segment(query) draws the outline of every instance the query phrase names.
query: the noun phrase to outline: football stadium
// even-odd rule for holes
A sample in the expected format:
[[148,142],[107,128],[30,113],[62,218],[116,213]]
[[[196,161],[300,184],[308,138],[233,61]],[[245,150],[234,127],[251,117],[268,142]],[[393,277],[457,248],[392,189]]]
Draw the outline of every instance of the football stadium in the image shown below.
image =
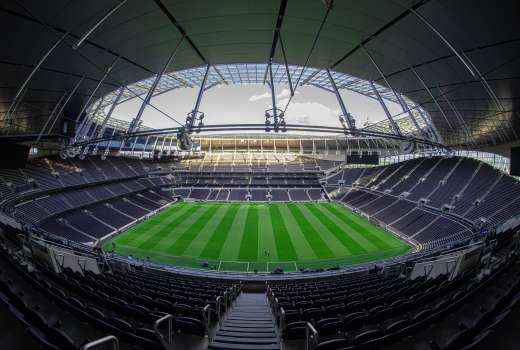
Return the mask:
[[262,0],[142,0],[68,1],[4,0],[0,5],[1,47],[0,68],[0,349],[69,350],[107,349],[220,350],[410,350],[517,349],[520,342],[520,82],[520,4],[512,0]]

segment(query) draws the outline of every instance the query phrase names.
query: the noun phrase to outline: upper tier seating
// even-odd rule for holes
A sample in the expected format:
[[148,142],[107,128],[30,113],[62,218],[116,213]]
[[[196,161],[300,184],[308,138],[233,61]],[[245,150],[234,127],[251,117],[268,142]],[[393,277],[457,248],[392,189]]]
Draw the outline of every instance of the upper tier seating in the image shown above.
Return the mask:
[[[407,213],[413,206],[406,201],[417,203],[420,201],[427,206],[439,211],[444,209],[455,215],[463,216],[469,222],[475,222],[481,219],[498,225],[516,214],[520,214],[520,183],[515,179],[498,171],[487,164],[472,159],[456,157],[445,158],[437,157],[413,159],[383,167],[368,168],[363,172],[356,168],[342,170],[341,179],[348,179],[344,186],[356,185],[365,188],[364,191],[352,191],[337,199],[357,208],[370,215],[374,215],[383,222],[390,223],[399,218],[399,213]],[[336,183],[341,175],[337,174],[327,180],[328,184]],[[403,205],[394,205],[386,208],[401,196],[407,199],[400,201]],[[386,219],[386,213],[398,213],[391,216]]]

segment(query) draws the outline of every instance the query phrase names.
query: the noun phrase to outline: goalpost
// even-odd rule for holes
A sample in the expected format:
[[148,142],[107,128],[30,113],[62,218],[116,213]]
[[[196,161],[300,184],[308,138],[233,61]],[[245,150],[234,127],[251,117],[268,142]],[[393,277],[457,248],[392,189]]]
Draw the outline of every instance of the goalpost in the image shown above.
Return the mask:
[[285,272],[291,272],[298,271],[298,266],[296,261],[260,261],[250,262],[246,261],[226,260],[219,260],[217,271],[238,271],[251,272],[268,273],[272,272],[275,268],[280,267]]

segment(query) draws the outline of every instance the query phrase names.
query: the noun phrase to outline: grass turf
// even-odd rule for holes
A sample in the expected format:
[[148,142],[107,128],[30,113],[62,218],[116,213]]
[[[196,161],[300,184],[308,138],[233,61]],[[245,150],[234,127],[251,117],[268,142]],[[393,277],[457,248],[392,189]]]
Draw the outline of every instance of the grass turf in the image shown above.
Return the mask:
[[229,271],[270,272],[276,267],[282,267],[284,271],[293,271],[303,268],[325,268],[350,265],[389,258],[402,255],[408,252],[411,248],[408,244],[350,211],[337,203],[318,203],[239,204],[182,202],[174,205],[143,222],[138,224],[104,244],[104,249],[110,251],[115,248],[116,253],[173,265],[202,268],[202,262],[208,262],[210,269]]

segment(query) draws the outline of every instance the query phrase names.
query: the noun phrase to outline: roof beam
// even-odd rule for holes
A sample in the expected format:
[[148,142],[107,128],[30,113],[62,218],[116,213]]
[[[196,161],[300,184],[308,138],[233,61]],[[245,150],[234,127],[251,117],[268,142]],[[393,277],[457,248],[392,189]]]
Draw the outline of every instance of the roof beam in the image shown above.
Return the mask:
[[[136,116],[132,121],[129,126],[128,133],[134,132],[138,129],[140,121],[145,109],[149,104],[158,85],[162,77],[165,73],[168,68],[173,61],[176,54],[181,45],[185,39],[185,36],[182,36],[173,49],[170,55],[164,65],[161,71],[157,74],[145,97]],[[179,124],[179,122],[173,119],[173,120]]]
[[[374,81],[370,81],[372,89],[388,117],[390,124],[394,130],[398,135],[402,135],[398,125],[394,120],[387,108],[379,92],[373,82]],[[372,64],[376,69],[379,74],[384,80],[389,89],[394,92],[394,94],[398,99],[397,95],[388,81],[386,77],[377,63],[369,52],[364,46],[361,46],[364,52]]]
[[294,94],[294,90],[291,78],[288,62],[284,46],[283,41],[281,36],[280,34],[279,41],[280,39],[280,44],[282,51],[284,61],[286,72],[288,82],[290,90],[291,96],[295,95]]
[[300,86],[302,86],[309,83],[317,74],[321,72],[320,68],[312,73],[300,83]]
[[[98,82],[96,86],[92,91],[89,97],[78,114],[75,120],[76,123],[79,122],[82,115],[87,109],[90,105],[95,95],[105,80],[109,75],[111,71],[119,61],[119,57],[116,57],[112,62],[110,66],[106,68],[105,72]],[[85,115],[81,123],[77,129],[76,134],[74,138],[74,143],[80,139],[84,136],[82,131],[85,129],[85,125],[89,124],[89,116]]]
[[79,48],[84,41],[106,20],[121,7],[129,0],[122,0],[122,1],[114,6],[99,20],[86,32],[85,33],[76,43],[72,46],[75,50]]
[[204,76],[203,76],[195,104],[193,110],[187,114],[186,120],[184,126],[184,128],[188,136],[192,132],[194,128],[196,123],[198,122],[198,127],[203,126],[204,113],[199,111],[200,105],[202,101],[203,95],[205,91],[211,65],[209,63],[206,67]]
[[84,77],[82,77],[75,85],[65,100],[56,114],[55,113],[54,119],[50,126],[47,133],[51,133],[58,119],[63,113],[65,109],[69,102],[76,93],[79,87],[82,83],[84,81]]
[[343,126],[345,122],[346,122],[350,130],[356,130],[354,118],[351,115],[347,110],[344,102],[339,92],[335,81],[329,69],[326,70],[331,85],[333,89],[333,92],[335,95],[339,105],[342,112],[342,116],[339,117],[342,124]]
[[275,54],[276,50],[276,49],[280,35],[280,33],[284,18],[288,0],[281,0],[276,23],[273,39],[269,56],[269,62],[271,62]]
[[177,20],[163,3],[161,0],[154,0],[157,5],[170,21],[177,29],[179,32],[185,39],[195,52],[197,55],[204,63],[209,64],[208,60],[207,60],[192,40],[188,35],[184,29]]
[[422,0],[419,1],[411,7],[407,9],[389,22],[384,25],[375,32],[369,36],[349,51],[343,56],[334,63],[329,68],[333,69],[344,61],[364,46],[366,45],[379,35],[385,31],[390,28],[404,18],[430,1],[431,0]]
[[299,75],[294,85],[294,89],[293,93],[289,98],[288,102],[283,110],[284,114],[286,112],[294,96],[294,93],[298,87],[301,79],[309,63],[311,57],[313,53],[319,39],[328,17],[333,7],[333,0],[328,1],[324,1],[324,5],[327,7],[326,11],[320,23],[320,25],[315,35],[310,49],[307,55],[305,62]]
[[445,120],[450,129],[454,129],[450,122],[442,107],[441,106],[438,101],[433,94],[433,93],[427,85],[423,79],[413,67],[411,67],[411,70],[417,79],[421,84],[428,94]]
[[402,136],[402,134],[397,124],[393,119],[393,118],[381,96],[379,92],[373,82],[374,81],[370,81],[371,86],[373,90],[374,94],[379,102],[389,122],[390,128],[390,129],[394,131],[397,135]]
[[[6,13],[31,22],[36,23],[49,28],[60,34],[64,34],[68,33],[70,38],[81,39],[78,35],[68,32],[64,29],[45,22],[32,16],[30,16],[14,11],[10,9],[0,7],[0,12]],[[120,59],[132,65],[152,74],[156,74],[153,71],[134,61],[127,57],[123,56],[109,48],[108,48],[86,39],[84,42],[88,44],[112,55],[115,57],[120,57]]]
[[45,53],[40,59],[39,61],[17,91],[9,107],[5,116],[5,120],[9,129],[10,120],[11,116],[15,111],[18,104],[19,100],[21,101],[23,94],[22,94],[25,89],[30,82],[34,75],[49,56],[62,42],[69,33],[66,33],[58,39]]

